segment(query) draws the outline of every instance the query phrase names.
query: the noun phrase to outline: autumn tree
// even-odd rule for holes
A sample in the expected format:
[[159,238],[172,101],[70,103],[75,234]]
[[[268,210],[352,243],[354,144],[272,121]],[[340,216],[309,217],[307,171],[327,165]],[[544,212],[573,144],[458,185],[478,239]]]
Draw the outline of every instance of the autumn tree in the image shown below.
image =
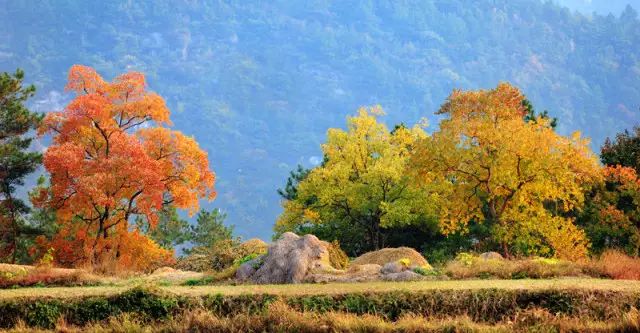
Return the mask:
[[425,191],[418,190],[406,175],[405,168],[408,157],[415,141],[426,136],[421,127],[407,128],[399,128],[392,133],[376,118],[383,113],[380,107],[360,109],[356,116],[347,118],[347,130],[332,128],[327,133],[327,142],[321,146],[324,156],[323,164],[311,170],[305,177],[301,177],[295,191],[282,192],[285,199],[283,203],[284,211],[277,222],[275,231],[302,230],[311,225],[324,226],[327,237],[336,237],[351,255],[385,247],[386,241],[385,228],[432,221],[430,213],[431,202]]
[[630,167],[635,169],[636,173],[640,172],[640,127],[636,126],[631,131],[627,130],[617,134],[614,140],[607,138],[601,149],[600,157],[603,164],[610,166],[620,165],[626,167]]
[[588,241],[584,234],[565,213],[581,208],[584,198],[583,185],[599,176],[599,166],[585,139],[576,133],[569,137],[562,136],[553,131],[549,118],[539,117],[533,121],[525,120],[528,110],[523,103],[524,96],[518,89],[503,82],[491,90],[467,91],[454,91],[437,113],[445,117],[434,134],[418,143],[410,164],[412,172],[422,184],[440,195],[439,208],[439,223],[443,232],[447,234],[466,229],[469,223],[474,221],[492,225],[492,233],[504,254],[509,256],[515,251],[524,254],[553,255],[563,258],[579,258],[587,253]]
[[55,245],[57,262],[67,265],[96,264],[111,262],[134,269],[144,269],[149,262],[145,256],[155,253],[157,258],[167,257],[154,242],[143,235],[131,223],[136,216],[143,216],[151,230],[158,224],[158,215],[164,205],[170,204],[180,209],[188,209],[191,214],[198,210],[198,200],[202,198],[212,200],[215,195],[214,187],[215,175],[209,168],[207,153],[200,149],[194,139],[170,128],[169,110],[161,96],[147,90],[145,78],[142,73],[132,72],[118,76],[111,82],[105,81],[93,68],[75,65],[70,69],[66,90],[74,92],[77,96],[61,111],[47,114],[39,132],[53,134],[52,143],[44,155],[44,164],[51,177],[51,196],[46,204],[56,208],[57,219],[62,228],[51,243]]
[[607,166],[602,169],[603,180],[594,184],[586,194],[585,207],[578,218],[578,223],[584,228],[592,243],[592,252],[601,253],[607,249],[613,248],[624,251],[630,255],[635,256],[640,255],[640,180],[634,168],[617,165],[615,166]]
[[0,262],[8,262],[15,263],[20,251],[25,249],[20,247],[21,239],[34,233],[34,229],[30,227],[25,217],[30,211],[29,206],[15,195],[17,187],[24,185],[24,180],[27,175],[35,171],[41,163],[42,157],[39,152],[28,151],[33,138],[27,136],[28,132],[37,128],[43,116],[30,111],[23,104],[36,93],[33,85],[23,87],[24,71],[16,70],[15,74],[4,73],[0,74]]

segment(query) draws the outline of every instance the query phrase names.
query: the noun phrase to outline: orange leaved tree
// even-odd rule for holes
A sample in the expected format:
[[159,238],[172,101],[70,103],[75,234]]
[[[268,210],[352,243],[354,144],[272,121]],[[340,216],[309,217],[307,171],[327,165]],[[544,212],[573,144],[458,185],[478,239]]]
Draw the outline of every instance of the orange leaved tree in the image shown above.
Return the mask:
[[[69,266],[88,264],[102,264],[107,261],[136,269],[146,269],[151,255],[160,259],[167,257],[152,241],[140,240],[141,235],[128,224],[136,216],[142,216],[152,229],[158,221],[158,213],[163,205],[170,204],[193,213],[197,210],[201,198],[212,200],[215,196],[214,186],[215,176],[209,167],[207,153],[200,148],[194,139],[165,127],[170,125],[169,111],[162,97],[147,90],[144,74],[132,72],[118,76],[111,82],[106,82],[93,68],[75,65],[70,70],[66,90],[75,92],[76,96],[63,111],[48,113],[40,129],[40,134],[52,133],[53,142],[44,155],[44,164],[51,177],[50,196],[46,204],[56,209],[60,231],[52,242],[58,263]],[[129,242],[138,242],[136,250]],[[148,250],[139,250],[145,244]]]

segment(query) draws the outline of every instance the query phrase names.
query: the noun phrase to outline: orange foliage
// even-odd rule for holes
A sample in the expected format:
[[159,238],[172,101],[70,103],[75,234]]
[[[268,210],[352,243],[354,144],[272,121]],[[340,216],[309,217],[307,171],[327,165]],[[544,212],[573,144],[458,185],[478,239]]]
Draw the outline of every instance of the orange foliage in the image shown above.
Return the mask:
[[[606,166],[603,170],[603,174],[606,182],[617,185],[617,192],[614,192],[606,198],[615,203],[620,198],[608,198],[613,195],[619,195],[622,193],[631,194],[636,202],[640,199],[637,196],[640,191],[640,181],[636,173],[635,169],[618,165],[614,166]],[[631,229],[635,226],[635,222],[631,220],[629,215],[611,203],[605,203],[599,212],[600,221],[609,225],[616,230],[619,229]]]
[[631,257],[622,252],[614,250],[608,250],[602,254],[602,256],[591,265],[605,276],[613,279],[630,280],[640,280],[640,258],[636,257]]
[[157,215],[163,205],[169,203],[193,213],[198,209],[201,197],[211,200],[215,197],[215,175],[209,168],[207,153],[199,148],[195,140],[163,126],[170,125],[169,111],[162,97],[147,90],[144,74],[133,72],[120,75],[111,82],[106,81],[90,67],[75,65],[70,70],[66,90],[73,91],[78,95],[63,111],[49,113],[44,120],[39,134],[53,133],[53,144],[44,155],[44,164],[51,177],[51,196],[43,203],[57,209],[57,218],[62,227],[59,233],[52,241],[58,263],[70,266],[90,263],[97,264],[109,258],[126,267],[144,269],[148,263],[166,255],[152,242],[131,228],[129,221],[136,215],[144,216],[153,229],[158,219]]

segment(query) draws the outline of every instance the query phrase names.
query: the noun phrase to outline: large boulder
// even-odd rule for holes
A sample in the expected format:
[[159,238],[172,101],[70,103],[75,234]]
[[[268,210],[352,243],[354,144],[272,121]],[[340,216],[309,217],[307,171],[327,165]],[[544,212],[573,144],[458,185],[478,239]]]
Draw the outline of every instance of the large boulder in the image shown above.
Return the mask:
[[304,281],[306,276],[311,273],[336,272],[335,268],[331,267],[329,256],[328,243],[321,241],[315,236],[311,235],[299,236],[291,232],[287,232],[279,239],[269,246],[267,253],[262,257],[260,266],[253,273],[249,267],[247,267],[249,263],[256,266],[256,263],[249,262],[242,265],[238,272],[242,271],[242,276],[235,275],[239,280],[248,280],[255,283],[267,284],[299,283]]

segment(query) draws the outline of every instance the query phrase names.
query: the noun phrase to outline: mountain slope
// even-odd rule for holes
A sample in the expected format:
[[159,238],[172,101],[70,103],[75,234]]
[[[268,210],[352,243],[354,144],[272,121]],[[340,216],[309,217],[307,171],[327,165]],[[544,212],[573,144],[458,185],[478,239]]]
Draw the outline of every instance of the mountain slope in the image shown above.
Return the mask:
[[546,109],[560,120],[558,130],[565,134],[578,129],[594,139],[596,149],[605,137],[638,122],[640,101],[640,21],[635,10],[625,10],[620,17],[606,16],[585,17],[549,2],[535,0],[313,1],[181,1],[155,0],[94,2],[43,0],[39,1],[9,0],[0,5],[0,71],[22,67],[39,90],[37,109],[44,110],[62,106],[68,98],[62,91],[68,68],[75,63],[93,66],[108,79],[129,69],[146,72],[151,88],[165,97],[173,113],[175,128],[195,137],[208,152],[218,178],[219,197],[211,206],[223,207],[241,235],[269,238],[274,220],[280,210],[276,188],[283,185],[288,171],[300,163],[308,166],[318,161],[326,128],[345,125],[344,117],[361,105],[381,104],[387,112],[387,123],[413,123],[426,116],[435,127],[438,121],[433,114],[453,88],[472,89],[494,87],[501,79],[520,86],[539,110]]

